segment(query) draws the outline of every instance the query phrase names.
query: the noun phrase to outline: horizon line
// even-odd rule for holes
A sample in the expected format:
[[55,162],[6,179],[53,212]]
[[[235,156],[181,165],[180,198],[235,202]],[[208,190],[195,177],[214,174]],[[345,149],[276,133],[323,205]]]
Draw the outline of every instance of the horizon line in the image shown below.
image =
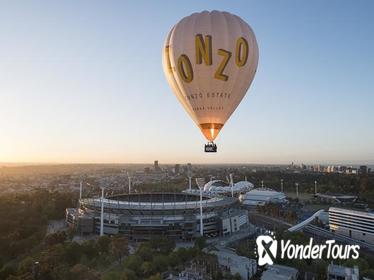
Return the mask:
[[[374,165],[374,163],[365,162],[359,163],[325,162],[300,162],[280,163],[273,163],[239,162],[231,162],[213,163],[191,162],[182,162],[159,162],[158,165],[166,165],[185,164],[189,163],[197,165],[247,165],[270,166],[287,166],[293,164],[297,166],[302,164],[311,166],[316,165],[323,165],[346,166]],[[153,165],[153,162],[139,162],[141,163],[133,162],[0,162],[0,168],[5,167],[36,166],[69,165]]]

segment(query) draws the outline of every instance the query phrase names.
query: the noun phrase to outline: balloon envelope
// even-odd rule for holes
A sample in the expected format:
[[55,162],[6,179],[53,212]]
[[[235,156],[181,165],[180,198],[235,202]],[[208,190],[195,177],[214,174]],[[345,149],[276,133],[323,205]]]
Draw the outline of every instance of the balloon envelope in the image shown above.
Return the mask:
[[196,13],[184,18],[173,27],[166,38],[163,53],[163,68],[168,82],[177,98],[184,108],[201,130],[207,140],[212,141],[216,138],[221,129],[242,100],[254,78],[258,63],[258,48],[255,36],[250,26],[237,16],[226,12],[213,11],[211,12],[205,11],[200,13]]

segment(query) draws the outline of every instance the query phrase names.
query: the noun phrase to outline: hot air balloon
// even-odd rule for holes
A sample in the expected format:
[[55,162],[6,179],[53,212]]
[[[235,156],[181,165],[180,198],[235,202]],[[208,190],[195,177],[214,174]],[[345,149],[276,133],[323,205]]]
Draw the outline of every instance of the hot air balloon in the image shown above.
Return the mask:
[[204,11],[200,13],[195,13],[180,20],[170,31],[165,42],[163,52],[163,67],[167,80],[178,100],[202,132],[205,137],[209,142],[205,147],[205,152],[217,152],[217,147],[213,142],[226,122],[242,100],[253,80],[258,64],[258,48],[256,38],[250,26],[239,17],[228,12],[212,11],[213,12]]

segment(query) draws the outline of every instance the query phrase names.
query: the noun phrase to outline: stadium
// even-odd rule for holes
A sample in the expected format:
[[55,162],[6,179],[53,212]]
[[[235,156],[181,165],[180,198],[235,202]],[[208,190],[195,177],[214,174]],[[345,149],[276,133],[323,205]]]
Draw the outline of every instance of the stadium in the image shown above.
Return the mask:
[[[200,198],[198,194],[178,193],[136,193],[132,194],[125,194],[110,196],[102,200],[101,198],[90,198],[80,199],[80,208],[70,208],[66,209],[66,221],[68,225],[77,229],[80,234],[100,234],[101,206],[104,205],[103,224],[103,233],[108,235],[123,234],[127,236],[132,240],[145,240],[160,236],[182,240],[191,240],[200,236]],[[212,197],[203,195],[202,199],[203,221],[203,234],[207,237],[225,236],[235,232],[248,225],[248,215],[247,211],[238,208],[238,199],[231,197]]]

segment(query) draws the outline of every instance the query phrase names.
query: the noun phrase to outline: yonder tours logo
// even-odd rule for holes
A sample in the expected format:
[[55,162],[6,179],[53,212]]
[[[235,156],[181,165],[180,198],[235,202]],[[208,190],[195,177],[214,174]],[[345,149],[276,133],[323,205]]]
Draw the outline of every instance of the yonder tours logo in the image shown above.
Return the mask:
[[356,260],[359,256],[360,245],[348,245],[336,244],[336,240],[327,240],[321,244],[315,244],[313,238],[310,238],[308,244],[293,244],[291,240],[282,240],[278,241],[272,232],[267,235],[261,235],[257,237],[256,242],[258,261],[259,266],[274,264],[277,258],[282,259],[318,259],[325,257],[328,259],[339,259],[344,260],[352,258]]

